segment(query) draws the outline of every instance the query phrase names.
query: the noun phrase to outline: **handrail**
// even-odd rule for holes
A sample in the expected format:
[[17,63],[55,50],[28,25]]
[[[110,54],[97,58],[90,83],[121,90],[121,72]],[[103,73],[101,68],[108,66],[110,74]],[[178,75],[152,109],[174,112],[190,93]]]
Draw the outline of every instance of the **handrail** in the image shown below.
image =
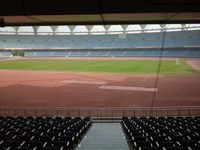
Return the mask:
[[1,106],[0,109],[0,115],[3,116],[10,116],[8,115],[17,116],[61,116],[82,117],[86,116],[93,117],[97,117],[102,118],[109,117],[113,118],[127,116],[142,116],[146,117],[151,116],[199,116],[200,114],[200,106],[184,106],[164,107],[152,107],[154,108],[148,107],[25,107],[5,106]]

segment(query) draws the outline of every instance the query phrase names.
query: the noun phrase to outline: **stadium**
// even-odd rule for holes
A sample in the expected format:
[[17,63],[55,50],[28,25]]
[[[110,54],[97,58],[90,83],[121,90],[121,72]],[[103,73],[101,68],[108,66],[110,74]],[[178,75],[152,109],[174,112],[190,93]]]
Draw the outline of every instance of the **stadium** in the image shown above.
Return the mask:
[[[123,150],[200,150],[200,48],[200,24],[188,20],[178,23],[174,20],[169,18],[161,23],[157,20],[152,22],[148,20],[130,22],[119,20],[106,24],[106,17],[102,19],[104,23],[90,23],[86,18],[86,22],[81,21],[77,23],[81,17],[74,22],[65,22],[69,19],[58,21],[60,16],[53,16],[55,20],[43,23],[34,21],[19,20],[20,16],[16,20],[10,16],[0,15],[0,26],[2,16],[5,27],[0,27],[0,150],[80,150],[106,150],[110,149]],[[33,19],[34,15],[28,18]]]

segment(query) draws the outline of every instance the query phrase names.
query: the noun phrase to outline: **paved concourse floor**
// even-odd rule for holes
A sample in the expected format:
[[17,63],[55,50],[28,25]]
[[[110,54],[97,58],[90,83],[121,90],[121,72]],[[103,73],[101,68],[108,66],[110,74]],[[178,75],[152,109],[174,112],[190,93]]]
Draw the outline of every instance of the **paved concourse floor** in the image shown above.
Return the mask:
[[93,123],[91,128],[90,128],[88,132],[77,147],[77,150],[129,150],[129,148],[124,134],[121,127],[120,123]]

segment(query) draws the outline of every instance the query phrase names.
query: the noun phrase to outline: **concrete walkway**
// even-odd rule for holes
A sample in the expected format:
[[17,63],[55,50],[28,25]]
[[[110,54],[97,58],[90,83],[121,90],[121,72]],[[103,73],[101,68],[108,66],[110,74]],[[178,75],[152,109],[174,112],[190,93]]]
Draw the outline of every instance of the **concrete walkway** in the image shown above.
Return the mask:
[[122,130],[121,127],[120,123],[94,123],[89,131],[86,135],[82,140],[80,144],[78,145],[77,150],[129,150],[128,143],[127,145],[126,139]]

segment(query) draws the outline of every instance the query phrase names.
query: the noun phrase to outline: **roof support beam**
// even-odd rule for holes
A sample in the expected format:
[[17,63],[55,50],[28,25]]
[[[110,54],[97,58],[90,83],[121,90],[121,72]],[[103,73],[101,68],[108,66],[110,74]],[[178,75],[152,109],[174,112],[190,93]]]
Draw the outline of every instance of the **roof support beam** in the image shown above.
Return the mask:
[[90,34],[92,29],[94,26],[92,25],[86,25],[87,31],[88,29],[88,34]]
[[160,24],[161,28],[161,30],[163,33],[166,29],[166,24]]
[[104,25],[104,26],[106,33],[107,35],[108,33],[108,31],[111,26],[112,25]]
[[141,24],[140,27],[141,25],[142,33],[144,33],[145,32],[146,24]]
[[53,35],[55,35],[55,33],[58,28],[58,26],[50,26],[53,32]]
[[129,25],[121,25],[123,29],[123,33],[125,33],[128,26]]
[[18,32],[19,27],[13,27],[14,31],[15,29],[15,33],[17,36]]
[[39,27],[40,26],[32,26],[34,33],[34,35],[37,35],[37,31]]
[[69,26],[68,26],[71,31],[71,33],[69,34],[73,35],[73,32],[76,26],[75,25],[71,25]]

